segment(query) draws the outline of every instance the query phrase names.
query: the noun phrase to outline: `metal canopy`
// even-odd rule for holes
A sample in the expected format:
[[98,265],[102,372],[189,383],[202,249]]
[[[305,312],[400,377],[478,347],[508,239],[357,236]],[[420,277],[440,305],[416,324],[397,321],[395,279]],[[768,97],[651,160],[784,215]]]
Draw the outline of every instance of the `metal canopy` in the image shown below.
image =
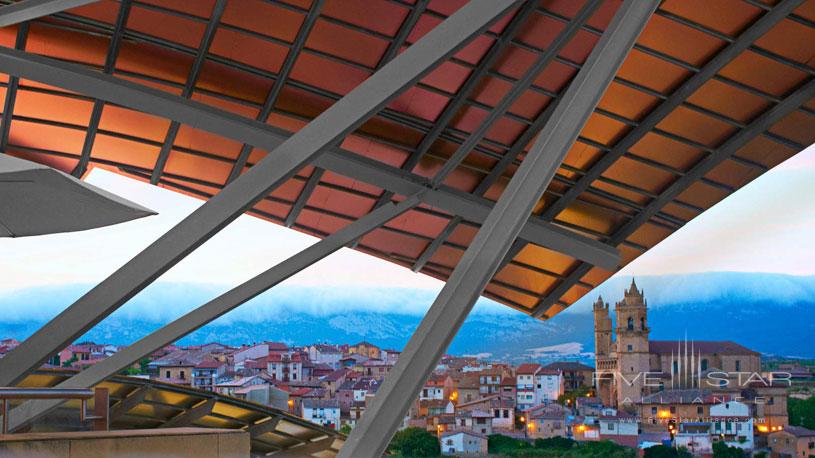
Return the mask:
[[37,163],[6,155],[0,155],[0,237],[19,237],[87,230],[116,224],[156,214],[151,210],[79,180],[58,170]]
[[[251,451],[254,455],[277,454],[289,450],[310,450],[314,453],[321,451],[333,453],[342,445],[344,438],[339,432],[313,423],[279,409],[210,392],[168,383],[125,376],[114,376],[96,386],[108,389],[110,394],[110,428],[120,430],[187,426],[242,429],[250,434]],[[54,387],[76,373],[69,370],[39,370],[24,379],[24,385],[30,387]],[[32,426],[37,430],[52,430],[55,425],[47,418]],[[68,403],[62,408],[75,411],[79,406],[79,402]],[[67,418],[75,419],[79,416],[73,413],[58,417],[61,423]],[[71,426],[79,428],[83,425],[76,424]]]
[[[317,156],[322,149],[342,139],[397,96],[401,91],[415,83],[439,63],[449,57],[502,16],[513,6],[515,0],[474,0],[463,7],[411,47],[358,86],[281,144],[273,148],[272,153],[187,217],[24,341],[0,361],[0,385],[15,385],[29,372],[44,362],[55,352],[69,344],[122,305],[178,262],[287,180]],[[85,71],[68,68],[59,69],[48,59],[31,58],[18,51],[7,50],[2,58],[7,72],[22,76],[34,75],[33,79],[88,92],[95,79]],[[145,100],[136,100],[134,84],[116,88],[111,79],[100,76],[103,81],[98,98],[112,98],[112,93],[121,92],[128,106],[143,107],[149,112],[161,111],[156,104],[175,96],[154,93]],[[195,126],[217,117],[216,110],[182,106],[180,112],[161,112],[168,116],[187,116]],[[234,116],[228,120],[251,138],[260,139],[254,145],[269,145],[269,137],[259,123],[241,124],[241,118]],[[49,77],[49,66],[57,78]],[[228,123],[221,130],[228,130]]]
[[[0,70],[8,74],[0,135],[3,152],[81,176],[91,167],[101,167],[210,201],[202,212],[182,225],[0,361],[0,385],[15,383],[51,353],[116,308],[243,211],[326,239],[354,222],[367,231],[374,210],[393,200],[411,209],[354,241],[354,248],[447,281],[457,267],[468,271],[473,257],[494,256],[473,277],[477,283],[492,276],[481,294],[541,319],[551,318],[628,263],[728,195],[815,141],[815,0],[783,0],[769,4],[753,0],[665,0],[659,6],[557,168],[544,193],[518,223],[517,240],[508,248],[516,223],[488,253],[473,241],[481,224],[494,233],[488,216],[498,204],[533,144],[548,140],[536,136],[570,106],[568,90],[617,12],[624,8],[619,0],[553,1],[474,0],[470,2],[369,0],[273,0],[170,2],[150,0],[93,3],[79,0],[31,0],[0,8],[0,24],[25,23],[0,29]],[[254,434],[289,440],[266,447],[265,452],[287,447],[333,454],[338,446],[323,435],[297,440],[278,433],[280,419],[270,416],[240,425]],[[421,345],[443,347],[463,318],[472,284],[450,323],[416,336]],[[172,418],[173,423],[194,423],[214,418],[220,402],[200,398]],[[149,397],[150,386],[140,386],[112,410],[122,416]],[[446,29],[438,25],[456,12],[472,17]],[[423,369],[413,363],[407,375],[421,378]]]
[[[555,176],[505,263],[484,291],[484,295],[541,318],[549,318],[713,204],[812,142],[814,103],[809,99],[766,128],[753,131],[743,146],[667,200],[658,198],[727,140],[811,79],[815,18],[813,1],[787,0],[772,6],[749,0],[725,0],[703,8],[691,1],[663,1]],[[582,24],[578,16],[583,2],[527,2],[377,113],[343,141],[305,167],[252,208],[252,214],[319,236],[328,235],[386,200],[425,188],[449,158],[478,130],[487,131],[438,188],[396,224],[387,225],[364,237],[355,248],[446,280],[517,167],[531,141],[620,3],[608,0]],[[27,34],[10,26],[0,31],[4,45],[107,71],[114,76],[182,96],[188,86],[191,100],[241,117],[267,121],[282,134],[296,131],[454,11],[447,2],[420,2],[413,6],[394,1],[290,3],[271,0],[245,8],[228,1],[219,21],[212,21],[216,1],[204,1],[184,6],[151,1],[101,2],[33,21]],[[230,139],[222,132],[213,134],[180,119],[174,142],[167,142],[171,115],[149,115],[54,87],[10,77],[4,112],[7,152],[81,175],[87,165],[108,168],[207,200],[267,153],[243,137]],[[538,57],[560,46],[558,39],[567,41],[526,91],[486,130],[482,121],[514,89]],[[614,234],[641,214],[648,215],[636,229],[614,241]],[[544,244],[553,234],[555,229],[561,242]],[[660,208],[642,213],[655,201]]]

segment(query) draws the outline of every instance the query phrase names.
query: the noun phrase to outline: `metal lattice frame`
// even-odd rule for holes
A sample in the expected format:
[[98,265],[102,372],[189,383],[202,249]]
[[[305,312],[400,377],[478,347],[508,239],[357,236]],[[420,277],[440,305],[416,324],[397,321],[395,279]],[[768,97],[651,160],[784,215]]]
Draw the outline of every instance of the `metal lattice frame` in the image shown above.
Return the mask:
[[[125,34],[131,40],[146,42],[191,55],[195,55],[195,50],[151,36],[130,31]],[[714,79],[772,102],[777,103],[778,99],[773,95],[716,74]],[[654,57],[665,61],[692,72],[699,72],[698,68],[692,65],[648,48],[638,44],[635,49]],[[208,59],[241,71],[273,78],[276,75],[216,56],[209,55]],[[751,45],[750,49],[778,62],[812,74],[812,68],[789,60],[756,46]],[[111,28],[103,23],[67,14],[59,14],[54,17],[97,29],[103,32]],[[673,174],[680,178],[685,172],[674,169],[627,152],[624,157]],[[660,99],[665,100],[668,96],[637,84],[617,77],[615,82]],[[738,125],[738,122],[720,114],[702,108],[688,102],[683,102],[682,106],[726,122],[732,125]],[[676,218],[667,221],[664,215],[656,214],[650,223],[659,225],[671,230],[681,227],[685,222]],[[651,194],[601,176],[597,181],[614,185],[645,196],[652,200],[655,196]],[[606,234],[595,232],[583,227],[571,225],[563,222],[558,223],[571,229],[585,233],[607,242],[610,237]],[[728,41],[726,36],[709,28],[696,24],[692,24],[685,20],[682,24],[690,26],[708,35]],[[376,32],[354,26],[338,19],[323,15],[322,19],[331,22],[371,35],[377,36]],[[775,134],[764,132],[763,135],[774,141],[792,148],[802,149],[801,145]],[[294,81],[290,83],[291,86],[308,90],[316,94],[336,100],[338,96],[326,92]],[[621,116],[598,109],[595,112],[636,127],[636,121],[626,119]],[[735,156],[731,159],[743,165],[765,171],[765,166]],[[219,94],[201,91],[219,98],[255,107],[254,103]],[[233,30],[244,33],[250,33],[261,38],[277,42],[284,45],[291,44],[233,26],[227,27]],[[450,131],[441,137],[448,141],[463,142],[461,132]],[[548,17],[565,22],[570,20],[539,6],[538,11]],[[812,22],[798,15],[789,14],[789,20],[802,24],[807,27],[815,26]],[[640,212],[642,207],[633,203],[617,197],[614,201],[618,204]],[[580,138],[577,140],[606,152],[610,149],[606,146],[585,138]],[[187,153],[195,155],[200,155],[218,160],[226,160],[221,157],[214,157],[206,153],[186,148],[176,147]],[[531,52],[540,52],[544,51],[513,39],[513,45]],[[192,184],[196,180],[181,176],[172,176],[176,182],[167,182],[168,186],[179,188],[177,181],[186,181]],[[414,266],[419,259],[403,259],[395,258],[387,253],[380,254],[400,263],[406,263]],[[734,191],[726,185],[704,178],[705,183],[728,192]],[[605,198],[614,197],[589,186],[586,192]],[[140,7],[153,9],[157,11],[170,12],[167,8],[136,2]],[[699,213],[702,209],[684,203],[679,200],[674,200],[675,204]],[[512,78],[491,70],[488,75],[507,81],[517,81]],[[485,148],[477,147],[475,151],[482,154],[486,154],[497,158],[502,156]],[[558,56],[557,62],[578,69],[580,65]],[[639,251],[643,251],[648,248],[626,240],[622,243]],[[174,11],[170,13],[203,23],[201,18]],[[602,206],[604,210],[611,211],[630,219],[631,215],[621,213],[617,208]],[[601,31],[591,26],[585,25],[580,29],[598,35]],[[557,96],[542,88],[533,85],[532,90],[550,96]],[[555,176],[557,181],[572,186],[574,182],[561,176]],[[274,1],[272,3],[300,12],[307,11],[288,5]],[[417,120],[412,120],[410,125],[414,128],[428,130]],[[696,147],[704,146],[673,136],[673,140],[686,143]],[[148,75],[131,74],[126,72],[119,72],[125,75],[151,80]],[[565,170],[581,175],[586,172],[578,169],[564,167]],[[64,153],[42,150],[36,150],[41,153],[68,156]],[[656,13],[673,20],[682,19],[673,17],[668,13],[659,11]],[[558,279],[562,278],[559,274],[542,271],[545,275]],[[813,110],[806,106],[799,109],[810,115],[815,114]],[[99,159],[92,159],[92,162],[113,165],[119,165]],[[765,9],[770,8],[760,3],[747,1],[752,5]],[[427,14],[441,18],[445,17],[434,11],[426,11]],[[519,246],[514,247],[511,253],[517,253],[524,243],[519,241]],[[455,59],[450,59],[461,65],[467,66],[472,64]],[[178,84],[153,78],[151,79],[174,86]],[[518,261],[508,261],[514,264],[527,268],[528,266]],[[437,271],[436,266],[424,269],[429,272]],[[511,305],[515,303],[508,299],[498,297]],[[523,121],[521,117],[510,115],[514,120]],[[406,122],[401,118],[388,118],[400,122]],[[346,62],[341,58],[331,56],[334,60]],[[61,27],[56,24],[46,23],[50,27]],[[488,146],[497,147],[496,143],[490,141]],[[30,119],[31,121],[48,123],[48,121]],[[442,244],[458,248],[453,244],[446,242]],[[441,275],[445,275],[448,268],[444,267]],[[657,136],[668,133],[656,131]],[[318,52],[305,48],[304,52]],[[486,35],[499,36],[488,31]],[[549,193],[561,198],[550,189]],[[406,149],[410,149],[402,145],[394,145]],[[115,136],[120,135],[111,131],[111,135]],[[145,139],[130,139],[145,142]],[[275,219],[274,215],[263,215]],[[579,196],[578,200],[588,203]],[[598,206],[594,201],[589,205]],[[219,184],[213,184],[217,187],[223,187]],[[485,175],[491,172],[484,170]],[[513,161],[513,165],[517,165],[517,161]],[[202,184],[213,185],[211,182]],[[380,38],[390,38],[379,35]],[[471,103],[478,105],[473,101],[467,101]],[[318,208],[313,211],[323,211]],[[193,189],[195,193],[202,193]],[[424,208],[417,211],[425,211]],[[320,233],[312,229],[312,232]]]
[[[797,109],[815,96],[815,79],[810,78],[808,82],[785,98],[778,104],[762,114],[744,128],[732,136],[711,154],[700,161],[679,179],[674,182],[633,219],[615,231],[610,239],[610,243],[619,243],[632,234],[640,227],[648,221],[649,217],[679,195],[697,180],[724,160],[732,158],[734,153],[773,124]],[[533,309],[533,316],[541,317],[552,304],[572,287],[578,280],[589,272],[592,266],[581,263]]]
[[[165,46],[180,52],[194,54],[193,50],[139,33],[130,33],[130,38],[144,41],[161,46]],[[690,64],[668,57],[641,45],[634,47],[645,53],[667,61],[689,71],[698,73],[699,69]],[[210,60],[238,69],[260,75],[275,78],[275,75],[258,69],[250,68],[244,64],[237,63],[217,56],[209,56]],[[756,89],[716,75],[715,79],[771,101],[777,101],[776,97]],[[663,99],[667,98],[666,96],[637,84],[615,77],[616,82],[633,88],[649,95]],[[320,95],[337,100],[339,96],[327,93],[318,89],[292,82],[292,87],[300,87]],[[664,170],[666,166],[649,161],[627,152],[626,157],[635,160],[650,166],[660,168]],[[636,125],[635,121],[626,119],[618,115],[609,113],[598,108],[597,112],[630,125]],[[682,105],[694,111],[700,111],[708,115],[712,114],[718,118],[727,118],[691,104],[686,103]],[[543,52],[543,51],[513,39],[513,44],[523,49],[534,52]],[[782,137],[767,133],[763,133],[773,140],[789,145],[797,144]],[[569,20],[542,8],[538,8],[539,12],[549,17],[564,21]],[[86,25],[104,28],[103,24],[81,18],[72,19]],[[580,141],[605,151],[609,148],[581,137]],[[735,157],[734,159],[748,166],[767,170],[761,165]],[[559,57],[555,59],[560,63],[579,69],[580,65]],[[488,75],[508,81],[515,82],[513,78],[490,71]],[[813,26],[810,22],[794,14],[789,16],[791,19],[809,26]],[[446,134],[441,137],[449,141],[459,142],[464,141],[459,137],[450,134]],[[532,89],[548,96],[557,96],[542,88],[533,85]],[[674,140],[698,147],[701,146],[686,139],[673,137]],[[140,6],[161,11],[170,11],[160,7],[139,3]],[[600,34],[599,30],[589,26],[583,26],[582,29],[595,34]],[[476,151],[484,154],[493,155],[496,153],[477,146]],[[700,30],[713,36],[721,35],[709,29],[700,28]],[[181,15],[189,19],[201,20],[202,19],[173,11],[173,14]],[[410,125],[415,128],[423,129],[418,120],[413,120]],[[642,191],[628,186],[627,190],[652,197]],[[785,64],[790,64],[789,60],[782,57],[778,57],[774,59]],[[530,120],[514,116],[514,120],[531,123]],[[238,31],[249,32],[233,26],[225,27]],[[334,18],[333,21],[349,27],[350,25]],[[719,187],[726,186],[719,183],[713,182],[709,184]],[[619,185],[619,184],[601,177],[600,180]],[[490,141],[490,146],[499,146],[509,148],[505,145],[498,145]],[[802,110],[808,113],[814,112],[804,106]],[[193,154],[207,154],[194,151],[184,151]],[[556,177],[557,180],[565,182],[569,184],[568,180],[564,180],[560,177]],[[221,94],[209,94],[223,98],[228,98]],[[250,104],[245,101],[237,100],[231,100],[239,103]],[[150,79],[148,75],[132,75]],[[434,12],[427,12],[439,17],[444,17]],[[392,118],[396,122],[405,122],[401,119]],[[457,63],[464,65],[470,65],[465,62],[457,61]],[[587,191],[593,193],[598,192],[592,188]],[[174,85],[170,82],[160,81],[164,84]],[[355,28],[355,30],[365,32],[365,29]],[[333,20],[329,17],[321,16],[326,20]],[[291,9],[300,10],[295,7],[286,6]],[[810,73],[812,68],[804,66]],[[671,171],[679,175],[682,171]],[[800,68],[802,64],[797,64],[795,68]],[[305,48],[304,52],[313,52]],[[404,145],[395,145],[404,149]],[[342,59],[334,57],[334,59],[342,61]],[[574,170],[574,172],[581,173],[582,171]],[[270,36],[264,39],[272,40]],[[730,123],[737,123],[733,119]],[[366,32],[372,35],[371,30]],[[682,205],[681,201],[676,203]],[[655,133],[660,134],[657,130]]]
[[[459,49],[471,38],[480,33],[515,4],[513,0],[474,0],[429,33],[425,37],[276,148],[270,148],[274,152],[211,199],[103,282],[89,292],[0,360],[0,385],[8,386],[17,383],[28,373],[123,304],[179,261],[315,158],[322,149],[355,129],[371,115],[382,108],[403,89],[413,84],[437,64]],[[48,61],[30,57],[28,61],[17,58],[6,59],[5,72],[16,74],[39,67],[38,80],[49,80],[63,87],[78,83],[74,88],[81,92],[88,92],[87,75],[77,69],[78,80],[68,81],[64,77],[51,78],[47,73],[54,69]],[[211,117],[219,117],[220,111],[211,108],[190,114],[199,120],[189,123],[196,128],[206,116],[202,111],[208,111]],[[132,107],[145,106],[147,112],[154,112],[156,108],[145,105],[145,100],[131,100],[127,100]],[[246,134],[257,137],[264,129],[256,125],[246,129]],[[167,99],[169,94],[153,91],[158,99]],[[267,140],[254,143],[261,147],[268,145]],[[160,113],[173,118],[172,113]],[[103,80],[106,75],[95,75]]]

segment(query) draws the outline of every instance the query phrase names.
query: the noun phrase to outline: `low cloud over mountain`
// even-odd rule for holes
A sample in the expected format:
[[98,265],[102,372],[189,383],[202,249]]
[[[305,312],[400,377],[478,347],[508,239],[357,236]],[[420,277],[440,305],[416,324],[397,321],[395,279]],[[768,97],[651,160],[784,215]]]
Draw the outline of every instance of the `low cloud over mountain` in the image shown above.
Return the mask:
[[[679,339],[687,332],[689,338],[697,340],[733,340],[761,352],[782,355],[815,357],[815,348],[809,342],[815,332],[815,277],[801,277],[773,274],[732,273],[706,273],[637,278],[637,285],[645,289],[650,309],[649,318],[653,339]],[[386,347],[403,347],[435,296],[436,291],[386,288],[317,288],[283,285],[261,296],[182,340],[186,344],[214,341],[235,344],[271,339],[298,345],[318,341],[339,342],[371,341]],[[544,323],[485,300],[480,301],[451,346],[450,351],[457,354],[491,354],[492,358],[544,360],[564,358],[590,358],[593,347],[591,304],[600,293],[613,306],[630,282],[630,277],[619,277],[607,282],[568,311]],[[123,345],[134,341],[229,288],[221,286],[169,283],[159,283],[150,287],[91,331],[86,338]],[[24,338],[89,289],[88,284],[20,290],[0,295],[0,336]]]

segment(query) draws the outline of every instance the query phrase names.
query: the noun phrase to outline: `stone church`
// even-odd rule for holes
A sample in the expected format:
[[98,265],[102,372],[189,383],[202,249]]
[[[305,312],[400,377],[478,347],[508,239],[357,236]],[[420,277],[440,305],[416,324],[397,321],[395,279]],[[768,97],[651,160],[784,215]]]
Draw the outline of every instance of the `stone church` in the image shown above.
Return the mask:
[[665,389],[703,388],[703,375],[713,372],[744,373],[760,372],[760,354],[731,341],[649,341],[650,329],[648,325],[647,302],[633,279],[630,288],[624,292],[624,298],[614,305],[615,320],[613,325],[608,304],[600,297],[593,305],[595,335],[596,370],[595,381],[598,396],[602,399],[604,405],[616,407],[639,403],[643,396]]

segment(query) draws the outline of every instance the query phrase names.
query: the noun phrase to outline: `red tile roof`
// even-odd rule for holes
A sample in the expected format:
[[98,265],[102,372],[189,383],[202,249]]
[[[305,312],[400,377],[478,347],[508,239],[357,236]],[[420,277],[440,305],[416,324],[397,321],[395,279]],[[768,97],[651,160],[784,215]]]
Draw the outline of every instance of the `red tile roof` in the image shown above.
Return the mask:
[[538,372],[541,368],[540,364],[534,363],[524,363],[519,365],[516,371],[516,375],[533,375]]

